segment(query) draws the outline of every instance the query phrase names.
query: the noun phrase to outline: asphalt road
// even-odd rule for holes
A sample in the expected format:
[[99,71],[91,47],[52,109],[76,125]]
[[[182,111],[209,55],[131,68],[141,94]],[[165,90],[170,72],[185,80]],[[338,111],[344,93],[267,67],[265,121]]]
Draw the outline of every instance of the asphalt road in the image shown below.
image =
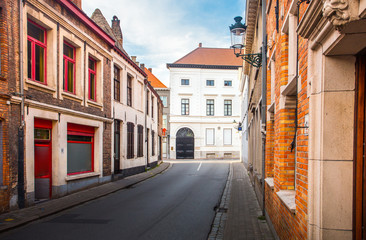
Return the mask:
[[229,162],[221,161],[188,161],[178,161],[173,163],[171,168],[164,173],[132,187],[82,205],[1,235],[0,240],[48,240],[119,239],[133,240],[138,239],[175,240],[182,239],[186,240],[207,239],[215,213],[214,208],[218,203],[226,183],[229,170]]

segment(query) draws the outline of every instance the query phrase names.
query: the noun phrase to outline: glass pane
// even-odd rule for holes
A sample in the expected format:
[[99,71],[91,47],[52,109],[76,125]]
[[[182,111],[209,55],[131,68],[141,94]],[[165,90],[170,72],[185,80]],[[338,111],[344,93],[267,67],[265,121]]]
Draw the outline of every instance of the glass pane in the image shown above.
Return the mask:
[[67,140],[70,141],[88,142],[92,142],[92,138],[91,136],[87,136],[73,135],[67,135]]
[[72,92],[74,92],[74,64],[68,61],[67,64],[68,64],[67,75],[68,80],[67,84],[68,88],[67,91]]
[[63,89],[66,90],[68,89],[66,89],[65,76],[65,69],[66,71],[65,66],[65,59],[63,62]]
[[89,89],[90,89],[89,93],[90,99],[96,100],[95,99],[95,75],[91,73],[90,74]]
[[28,42],[28,54],[27,59],[28,57],[27,61],[28,59],[28,78],[31,79],[32,77],[32,48],[31,50],[32,46],[32,44],[29,40]]
[[95,61],[91,59],[89,59],[89,69],[93,70],[94,72],[95,70]]
[[67,172],[68,174],[73,173],[91,171],[92,169],[92,144],[78,143],[67,143]]
[[64,44],[64,55],[72,59],[74,59],[74,49],[70,46],[66,44]]
[[44,48],[38,45],[35,45],[35,80],[45,83],[45,59]]
[[44,37],[45,33],[44,30],[31,23],[28,20],[27,28],[28,26],[28,36],[29,36],[39,41],[44,43]]
[[34,129],[34,139],[37,140],[50,140],[50,130],[48,129]]
[[120,148],[119,150],[120,142],[120,135],[116,133],[115,132],[114,145],[114,150],[116,151],[114,151],[117,158],[119,158],[120,153],[119,152]]

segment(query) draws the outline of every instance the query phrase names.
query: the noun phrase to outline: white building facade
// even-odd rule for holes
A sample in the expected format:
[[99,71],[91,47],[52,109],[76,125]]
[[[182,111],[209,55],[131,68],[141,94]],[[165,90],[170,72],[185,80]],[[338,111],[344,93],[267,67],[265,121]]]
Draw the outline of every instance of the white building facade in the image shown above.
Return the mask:
[[181,59],[172,64],[167,65],[170,70],[170,110],[170,156],[172,159],[191,158],[197,159],[214,158],[240,158],[240,137],[237,129],[234,128],[234,120],[237,124],[240,120],[240,102],[239,79],[239,70],[241,66],[241,62],[237,60],[230,49],[204,48],[200,45],[199,47]]

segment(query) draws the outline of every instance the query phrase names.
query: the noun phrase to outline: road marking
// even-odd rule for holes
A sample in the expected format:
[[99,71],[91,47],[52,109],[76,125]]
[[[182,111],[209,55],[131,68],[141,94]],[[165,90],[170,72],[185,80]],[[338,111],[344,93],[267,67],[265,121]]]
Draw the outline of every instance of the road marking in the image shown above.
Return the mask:
[[202,163],[201,161],[197,169],[197,171],[199,171],[201,167]]

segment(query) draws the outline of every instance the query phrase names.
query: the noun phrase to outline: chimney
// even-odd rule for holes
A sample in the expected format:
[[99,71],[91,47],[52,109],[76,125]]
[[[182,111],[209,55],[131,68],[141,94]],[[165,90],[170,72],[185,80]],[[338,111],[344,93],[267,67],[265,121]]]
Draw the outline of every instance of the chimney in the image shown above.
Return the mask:
[[145,64],[141,63],[140,66],[140,67],[144,72],[145,68]]
[[75,6],[76,5],[79,9],[82,9],[82,0],[71,0],[72,4],[73,2]]
[[131,56],[131,60],[135,63],[136,63],[136,58],[138,57],[134,56]]
[[148,68],[148,69],[152,74],[152,68]]
[[116,38],[118,43],[119,43],[120,47],[123,47],[123,36],[120,25],[120,21],[117,16],[113,16],[112,22],[112,26],[111,27],[114,34]]
[[197,47],[202,48],[202,43],[199,43],[199,46]]

